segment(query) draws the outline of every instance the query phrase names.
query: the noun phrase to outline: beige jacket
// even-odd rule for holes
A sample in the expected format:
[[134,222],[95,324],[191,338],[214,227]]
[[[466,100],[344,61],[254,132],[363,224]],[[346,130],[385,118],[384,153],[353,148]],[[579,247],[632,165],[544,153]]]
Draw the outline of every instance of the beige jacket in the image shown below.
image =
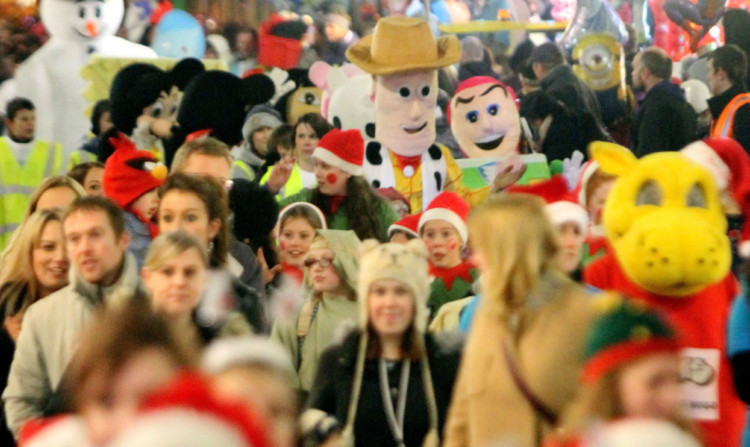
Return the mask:
[[468,339],[449,411],[445,432],[445,447],[508,445],[520,447],[536,447],[551,429],[535,411],[515,384],[503,354],[503,343],[508,342],[513,357],[529,388],[549,408],[559,414],[576,392],[582,363],[584,340],[595,314],[592,298],[583,289],[566,278],[548,276],[543,279],[536,293],[531,294],[519,322],[515,337],[508,320],[504,321],[498,303],[481,303],[474,320]]
[[79,343],[79,335],[102,302],[111,305],[130,294],[128,293],[141,285],[135,258],[127,252],[121,276],[114,285],[106,287],[90,284],[75,274],[71,284],[30,306],[25,313],[8,379],[8,384],[2,395],[9,428],[17,435],[23,423],[35,417],[40,417],[57,387]]

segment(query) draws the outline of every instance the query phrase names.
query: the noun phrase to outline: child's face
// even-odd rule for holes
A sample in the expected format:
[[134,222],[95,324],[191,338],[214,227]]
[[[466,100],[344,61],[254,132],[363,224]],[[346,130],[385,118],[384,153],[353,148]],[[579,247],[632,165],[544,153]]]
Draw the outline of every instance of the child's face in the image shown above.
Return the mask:
[[437,219],[426,222],[422,229],[421,236],[427,247],[428,251],[429,260],[435,267],[446,268],[454,267],[461,263],[461,251],[463,243],[459,234],[455,228],[449,222],[442,220]]
[[559,257],[560,267],[564,273],[570,274],[577,269],[581,260],[582,248],[584,241],[584,235],[579,231],[579,227],[574,223],[570,222],[565,222],[557,227],[561,245],[561,249]]
[[286,147],[282,145],[278,145],[276,149],[280,156],[282,158],[294,155],[293,148],[289,147]]
[[251,138],[252,146],[256,152],[265,157],[268,151],[267,146],[267,142],[268,136],[270,132],[270,127],[263,127],[252,133]]
[[341,279],[332,263],[335,258],[334,254],[331,250],[327,249],[314,249],[309,251],[305,262],[313,288],[319,292],[326,292],[330,293],[338,291],[341,287],[342,283]]
[[413,239],[415,237],[411,236],[410,236],[406,233],[402,231],[395,231],[391,237],[390,238],[389,242],[394,243],[405,244],[409,242],[409,240]]
[[137,211],[147,219],[151,220],[158,210],[159,202],[158,194],[156,189],[154,189],[142,195],[132,203],[131,208],[136,211]]
[[613,180],[607,181],[598,186],[593,192],[587,203],[589,212],[590,221],[596,225],[601,223],[601,212],[614,183],[614,178]]
[[333,196],[335,195],[340,196],[346,195],[348,182],[351,175],[344,171],[315,158],[315,174],[319,190],[323,194]]
[[618,389],[624,417],[641,417],[661,419],[669,419],[678,413],[681,402],[679,359],[677,353],[655,353],[636,360],[624,366],[619,376]]
[[297,267],[302,267],[308,253],[310,246],[315,235],[315,229],[307,220],[301,217],[291,217],[285,221],[279,235],[279,256],[282,262]]

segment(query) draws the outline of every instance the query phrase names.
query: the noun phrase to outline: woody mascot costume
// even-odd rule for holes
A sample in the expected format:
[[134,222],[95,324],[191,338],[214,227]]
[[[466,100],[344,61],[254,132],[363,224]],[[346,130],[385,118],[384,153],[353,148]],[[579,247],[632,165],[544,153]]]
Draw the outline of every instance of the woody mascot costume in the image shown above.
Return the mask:
[[490,187],[472,191],[461,183],[462,172],[446,147],[436,143],[435,112],[438,94],[437,69],[458,62],[460,55],[460,44],[455,36],[445,36],[435,39],[425,21],[417,18],[387,17],[379,20],[373,32],[348,49],[346,55],[349,60],[373,76],[372,89],[375,111],[375,139],[367,144],[364,164],[365,176],[374,188],[394,188],[410,202],[412,213],[422,212],[438,194],[445,190],[455,191],[471,204],[477,204],[487,197]]

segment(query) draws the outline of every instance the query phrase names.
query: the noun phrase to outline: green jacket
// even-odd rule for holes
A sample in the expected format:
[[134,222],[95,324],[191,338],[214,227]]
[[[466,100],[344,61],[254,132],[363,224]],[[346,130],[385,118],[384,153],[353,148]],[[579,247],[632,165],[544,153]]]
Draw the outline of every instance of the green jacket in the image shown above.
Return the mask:
[[[380,241],[388,241],[387,231],[390,226],[401,218],[398,214],[385,200],[378,199],[376,203],[376,211],[382,225],[383,232],[380,236]],[[339,230],[352,230],[349,222],[349,218],[343,209],[339,208],[333,215],[327,218],[327,228]],[[312,198],[313,190],[309,189],[303,189],[303,190],[280,201],[279,204],[280,208],[296,202],[310,202]]]

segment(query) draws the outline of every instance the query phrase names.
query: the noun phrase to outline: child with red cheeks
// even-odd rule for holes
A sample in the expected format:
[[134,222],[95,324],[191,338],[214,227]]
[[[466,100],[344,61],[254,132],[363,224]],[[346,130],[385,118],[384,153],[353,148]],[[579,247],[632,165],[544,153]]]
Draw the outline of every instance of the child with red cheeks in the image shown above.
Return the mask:
[[322,212],[312,204],[305,202],[298,202],[288,206],[281,210],[278,221],[278,253],[282,272],[293,279],[298,285],[302,284],[304,273],[304,263],[317,230],[327,228],[325,219]]
[[469,296],[473,294],[472,285],[478,278],[479,272],[473,264],[464,258],[463,251],[468,239],[468,230],[465,222],[469,211],[469,205],[457,194],[453,192],[443,192],[434,199],[423,213],[419,221],[418,230],[420,236],[427,246],[430,272],[434,279],[431,285],[431,290],[428,305],[432,316],[436,315],[439,308],[444,304]]
[[115,138],[111,138],[110,143],[115,149],[114,153],[107,159],[102,179],[102,184],[105,195],[119,205],[125,212],[125,225],[130,235],[128,250],[134,254],[139,268],[142,267],[150,243],[159,233],[155,218],[158,210],[159,202],[157,190],[164,182],[167,175],[167,168],[157,160],[151,152],[137,149],[134,143],[121,133]]

